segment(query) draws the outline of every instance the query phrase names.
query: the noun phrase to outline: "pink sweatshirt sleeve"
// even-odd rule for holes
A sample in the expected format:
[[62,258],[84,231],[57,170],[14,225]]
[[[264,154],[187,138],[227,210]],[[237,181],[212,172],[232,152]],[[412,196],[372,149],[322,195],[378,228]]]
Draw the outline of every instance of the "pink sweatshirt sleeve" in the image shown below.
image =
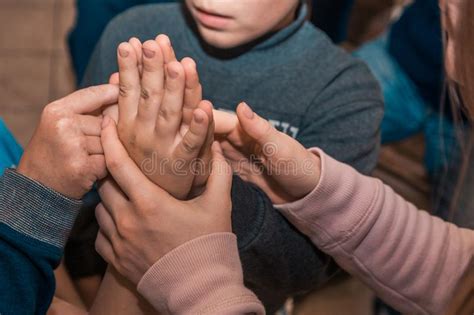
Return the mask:
[[303,199],[290,204],[278,206],[281,211],[297,228],[310,237],[314,244],[334,258],[341,267],[363,281],[388,303],[403,313],[414,314],[445,314],[452,305],[453,298],[457,295],[459,305],[474,302],[474,231],[459,228],[419,210],[396,194],[393,190],[379,180],[361,175],[350,167],[335,160],[316,149],[311,150],[320,156],[322,165],[321,181],[315,190]]
[[170,252],[153,265],[143,277],[138,285],[138,290],[160,314],[190,314],[194,315],[217,314],[235,315],[250,314],[260,315],[265,313],[263,306],[256,296],[244,286],[242,268],[237,247],[237,237],[231,233],[218,233],[201,237],[188,242]]

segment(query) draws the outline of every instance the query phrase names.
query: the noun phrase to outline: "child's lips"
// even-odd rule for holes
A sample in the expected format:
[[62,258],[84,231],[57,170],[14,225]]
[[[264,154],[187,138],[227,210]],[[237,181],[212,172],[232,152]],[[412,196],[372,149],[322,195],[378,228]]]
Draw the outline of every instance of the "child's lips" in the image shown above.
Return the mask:
[[232,19],[231,17],[205,11],[201,9],[197,8],[196,9],[196,17],[199,22],[206,27],[214,29],[224,29],[229,23]]

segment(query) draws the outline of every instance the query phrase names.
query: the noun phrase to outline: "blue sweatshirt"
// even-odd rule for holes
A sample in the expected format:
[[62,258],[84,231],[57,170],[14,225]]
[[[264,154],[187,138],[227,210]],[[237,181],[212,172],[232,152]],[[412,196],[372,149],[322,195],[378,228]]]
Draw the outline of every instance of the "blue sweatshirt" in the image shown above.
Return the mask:
[[[437,111],[440,107],[444,83],[443,56],[443,45],[441,29],[441,21],[439,4],[439,0],[418,0],[412,5],[406,9],[400,20],[393,25],[390,35],[389,42],[389,52],[408,75],[417,87],[420,95]],[[451,108],[447,105],[447,109]]]
[[[349,164],[367,175],[375,168],[380,143],[379,128],[383,113],[383,102],[378,85],[365,64],[351,56],[333,44],[327,36],[307,21],[307,6],[303,2],[293,23],[273,34],[269,34],[248,45],[228,50],[220,50],[207,45],[196,30],[196,26],[182,4],[147,5],[133,8],[117,17],[109,24],[96,48],[84,80],[83,86],[97,85],[107,81],[110,75],[117,70],[116,50],[119,43],[135,35],[143,41],[155,38],[160,32],[169,35],[178,58],[192,57],[197,63],[204,96],[220,109],[234,111],[240,101],[246,101],[258,114],[267,119],[279,130],[295,138],[306,147],[319,147],[335,158]],[[233,183],[232,198],[233,209],[232,214],[233,230],[238,238],[239,251],[243,266],[246,284],[263,301],[268,314],[274,313],[288,297],[303,293],[321,286],[332,277],[337,268],[333,268],[330,258],[322,253],[301,233],[276,211],[264,192],[244,182],[236,176]],[[66,261],[69,271],[74,269],[67,261],[72,261],[66,257]]]
[[62,256],[65,243],[82,203],[65,197],[58,193],[8,168],[0,179],[0,315],[17,315],[46,314],[55,292],[55,280],[53,270],[58,266]]
[[5,125],[2,119],[0,117],[0,176],[2,175],[5,169],[11,167],[15,167],[19,160],[22,154],[22,149],[8,129]]

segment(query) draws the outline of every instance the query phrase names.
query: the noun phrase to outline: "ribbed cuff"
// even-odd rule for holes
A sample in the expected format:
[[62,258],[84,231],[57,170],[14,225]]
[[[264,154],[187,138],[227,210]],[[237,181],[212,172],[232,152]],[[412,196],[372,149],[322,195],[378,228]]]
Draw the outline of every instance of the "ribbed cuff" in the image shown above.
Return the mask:
[[[372,204],[378,190],[376,181],[358,173],[351,167],[332,158],[316,147],[309,150],[321,158],[321,175],[319,183],[314,190],[302,199],[291,203],[276,206],[288,220],[314,241],[319,248],[324,247],[349,236],[355,227],[363,220]],[[373,191],[369,195],[367,191]]]
[[0,184],[0,222],[21,233],[40,241],[57,247],[63,249],[66,241],[82,204],[81,201],[70,199],[55,191],[19,173],[12,169],[7,169],[1,179]]
[[234,309],[243,310],[243,313],[255,313],[259,314],[263,312],[263,307],[255,295],[244,286],[242,269],[237,247],[237,240],[235,235],[231,233],[217,233],[197,238],[184,244],[167,254],[151,267],[143,277],[138,285],[138,290],[154,307],[161,314],[230,314],[229,310]]

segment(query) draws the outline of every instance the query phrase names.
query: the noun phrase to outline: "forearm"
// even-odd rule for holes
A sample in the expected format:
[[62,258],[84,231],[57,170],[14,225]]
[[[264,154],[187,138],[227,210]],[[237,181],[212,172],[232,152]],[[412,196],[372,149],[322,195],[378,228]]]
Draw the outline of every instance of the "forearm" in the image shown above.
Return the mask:
[[134,314],[138,315],[143,314],[159,314],[153,308],[137,291],[136,286],[118,273],[113,267],[109,266],[101,284],[100,288],[89,314],[107,315]]
[[150,268],[141,280],[138,286],[138,290],[154,307],[161,314],[227,314],[231,315],[254,314],[259,315],[265,313],[263,307],[257,297],[244,286],[242,268],[237,249],[237,243],[235,235],[228,233],[218,233],[198,238],[183,244],[166,255]]
[[256,294],[263,303],[268,314],[274,313],[281,307],[288,297],[310,291],[326,283],[340,270],[331,257],[317,249],[307,237],[296,229],[282,214],[278,212],[262,190],[252,184],[246,182],[234,175],[232,191],[232,218],[233,232],[237,235],[239,252],[243,267],[246,285]]
[[443,313],[451,302],[454,292],[462,292],[469,283],[468,271],[472,270],[474,247],[474,232],[456,227],[415,208],[378,180],[361,175],[351,168],[334,160],[320,151],[322,163],[322,175],[318,187],[304,199],[292,204],[281,206],[282,212],[295,226],[309,236],[314,243],[325,252],[334,257],[340,266],[360,278],[389,303],[404,313],[437,314]]
[[62,255],[65,241],[69,233],[75,218],[81,206],[81,202],[69,199],[50,189],[11,170],[7,170],[0,180],[0,246],[3,254],[0,263],[0,276],[2,284],[9,289],[0,292],[0,314],[44,314],[47,310],[54,294],[55,284],[53,269],[58,266]]

